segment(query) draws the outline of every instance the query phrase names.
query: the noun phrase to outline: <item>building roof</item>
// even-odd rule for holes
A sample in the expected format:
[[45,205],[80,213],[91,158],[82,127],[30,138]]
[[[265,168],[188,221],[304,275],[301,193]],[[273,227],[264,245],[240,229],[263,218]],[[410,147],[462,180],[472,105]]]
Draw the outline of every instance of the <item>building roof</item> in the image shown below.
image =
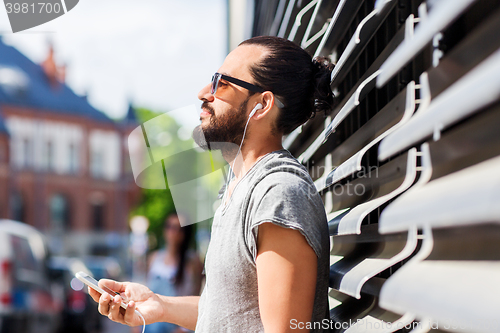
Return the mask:
[[136,111],[133,107],[131,103],[129,103],[129,107],[126,116],[123,118],[122,123],[126,125],[135,125],[139,124],[139,122],[137,116]]
[[56,112],[90,118],[97,121],[106,122],[113,122],[110,118],[100,111],[91,106],[85,98],[77,95],[65,84],[59,82],[55,83],[49,79],[40,65],[36,64],[16,49],[3,43],[0,35],[0,103],[46,110]]

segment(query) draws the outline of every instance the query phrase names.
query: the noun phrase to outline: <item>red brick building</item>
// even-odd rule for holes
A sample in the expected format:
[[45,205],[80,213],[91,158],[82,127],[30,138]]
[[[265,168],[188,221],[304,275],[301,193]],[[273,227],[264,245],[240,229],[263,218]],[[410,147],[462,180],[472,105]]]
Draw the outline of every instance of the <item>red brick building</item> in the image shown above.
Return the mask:
[[50,238],[53,252],[65,254],[83,254],[121,247],[127,240],[129,212],[140,196],[140,189],[135,185],[130,169],[127,151],[127,137],[131,130],[137,126],[133,109],[129,108],[126,118],[119,124],[91,106],[84,97],[76,95],[64,82],[65,69],[55,66],[52,49],[45,61],[40,65],[35,64],[14,48],[4,44],[0,38],[0,217],[23,221],[45,232]]

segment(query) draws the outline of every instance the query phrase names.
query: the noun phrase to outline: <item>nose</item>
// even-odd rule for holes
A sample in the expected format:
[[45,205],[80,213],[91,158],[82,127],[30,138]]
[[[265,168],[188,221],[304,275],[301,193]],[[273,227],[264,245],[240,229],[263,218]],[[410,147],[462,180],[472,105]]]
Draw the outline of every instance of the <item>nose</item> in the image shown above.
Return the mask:
[[205,101],[211,102],[214,100],[214,96],[211,93],[211,84],[208,84],[200,90],[198,94],[198,99]]

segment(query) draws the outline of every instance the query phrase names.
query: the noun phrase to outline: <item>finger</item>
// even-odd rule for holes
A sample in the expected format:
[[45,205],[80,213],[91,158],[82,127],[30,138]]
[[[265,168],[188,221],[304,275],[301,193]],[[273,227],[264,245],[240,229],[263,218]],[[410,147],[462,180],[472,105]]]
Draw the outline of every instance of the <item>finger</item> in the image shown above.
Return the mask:
[[100,287],[105,286],[113,290],[114,291],[121,293],[125,291],[126,283],[114,281],[115,280],[104,279],[100,279],[98,283],[98,284]]
[[110,304],[109,315],[108,313],[108,318],[115,322],[124,323],[123,316],[124,315],[120,313],[121,305],[122,298],[121,297],[117,295],[112,300]]
[[92,288],[90,287],[88,287],[88,292],[90,296],[91,296],[94,301],[98,303],[101,296],[101,294]]
[[99,304],[98,309],[99,313],[100,313],[105,316],[108,316],[109,312],[110,305],[111,301],[111,297],[109,294],[105,293],[101,295],[99,299]]
[[136,307],[136,306],[135,302],[131,301],[130,301],[127,306],[127,308],[124,317],[124,321],[127,325],[131,325],[133,326],[138,325],[137,322],[137,317],[136,319],[137,314],[135,313]]

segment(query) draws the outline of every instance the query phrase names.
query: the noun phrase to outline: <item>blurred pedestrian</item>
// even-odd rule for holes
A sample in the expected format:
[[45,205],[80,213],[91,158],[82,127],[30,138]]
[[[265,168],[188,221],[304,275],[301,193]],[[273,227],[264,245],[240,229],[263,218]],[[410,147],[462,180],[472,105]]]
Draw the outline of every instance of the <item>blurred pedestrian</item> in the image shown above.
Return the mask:
[[[188,221],[183,221],[184,227],[181,226],[181,219],[186,219],[185,215],[178,215],[174,213],[169,215],[165,220],[163,228],[163,235],[165,242],[165,247],[161,249],[151,253],[148,259],[148,273],[147,282],[149,287],[153,292],[170,296],[184,296],[199,295],[200,290],[202,265],[195,250],[189,248],[192,241],[194,228]],[[148,325],[147,333],[168,333],[187,332],[177,326],[170,323],[161,322]]]

